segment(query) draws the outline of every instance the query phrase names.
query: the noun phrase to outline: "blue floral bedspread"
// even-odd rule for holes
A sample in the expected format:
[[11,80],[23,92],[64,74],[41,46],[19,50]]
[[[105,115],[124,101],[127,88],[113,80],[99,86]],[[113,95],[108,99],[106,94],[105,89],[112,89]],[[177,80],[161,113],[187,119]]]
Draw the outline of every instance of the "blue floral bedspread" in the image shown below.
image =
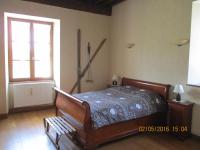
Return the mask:
[[75,94],[72,96],[74,96],[81,100],[86,101],[89,103],[91,111],[91,118],[93,122],[93,126],[95,129],[108,125],[124,121],[138,118],[146,116],[153,114],[157,112],[161,112],[166,111],[167,107],[166,103],[162,98],[162,97],[155,93],[147,90],[145,90],[130,86],[117,86],[119,87],[114,87],[110,88],[100,91],[92,92],[88,92],[79,94]]

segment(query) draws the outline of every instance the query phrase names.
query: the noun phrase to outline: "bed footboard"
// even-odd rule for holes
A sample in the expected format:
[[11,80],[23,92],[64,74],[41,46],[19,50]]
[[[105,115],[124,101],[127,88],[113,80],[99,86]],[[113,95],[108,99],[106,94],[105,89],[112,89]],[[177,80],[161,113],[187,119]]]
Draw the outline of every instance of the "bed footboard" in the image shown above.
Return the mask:
[[87,140],[87,133],[91,133],[90,132],[92,129],[92,127],[90,113],[90,108],[88,103],[84,101],[81,101],[78,99],[69,94],[68,94],[61,90],[55,87],[54,89],[56,93],[55,100],[56,110],[56,114],[60,116],[63,116],[66,120],[69,123],[76,129],[80,137],[79,137],[80,142],[85,143]]

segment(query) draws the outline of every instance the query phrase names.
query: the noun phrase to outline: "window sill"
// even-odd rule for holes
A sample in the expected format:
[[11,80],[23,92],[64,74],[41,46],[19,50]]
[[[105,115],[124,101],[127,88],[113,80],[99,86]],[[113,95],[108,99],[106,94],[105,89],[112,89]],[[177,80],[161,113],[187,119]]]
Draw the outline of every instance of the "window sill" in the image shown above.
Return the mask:
[[185,85],[193,87],[198,87],[199,89],[200,85],[187,84]]
[[53,80],[37,80],[35,81],[10,81],[9,84],[35,84],[46,83],[50,83],[54,84],[56,82]]

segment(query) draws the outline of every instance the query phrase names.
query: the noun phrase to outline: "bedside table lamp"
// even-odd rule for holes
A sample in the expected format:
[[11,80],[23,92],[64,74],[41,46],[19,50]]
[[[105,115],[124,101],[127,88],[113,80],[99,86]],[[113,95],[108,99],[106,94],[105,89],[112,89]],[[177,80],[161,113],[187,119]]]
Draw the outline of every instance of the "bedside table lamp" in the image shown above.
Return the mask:
[[112,78],[112,85],[116,86],[118,83],[118,76],[117,75],[113,75]]
[[180,94],[184,93],[184,90],[182,85],[180,84],[176,84],[174,89],[173,92],[177,94],[176,97],[176,101],[180,101],[181,99],[181,95]]

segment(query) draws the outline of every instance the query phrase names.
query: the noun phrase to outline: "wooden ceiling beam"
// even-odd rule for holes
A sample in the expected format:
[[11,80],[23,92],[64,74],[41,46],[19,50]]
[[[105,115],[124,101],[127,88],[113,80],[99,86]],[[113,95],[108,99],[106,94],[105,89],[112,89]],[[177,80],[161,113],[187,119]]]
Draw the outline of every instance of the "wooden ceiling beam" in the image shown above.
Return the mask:
[[121,2],[126,1],[124,0],[96,0],[96,3],[100,5],[109,6],[113,6]]
[[116,0],[98,0],[98,3],[101,4],[108,4]]
[[25,1],[34,2],[44,4],[60,7],[72,9],[83,11],[90,12],[98,14],[106,15],[111,16],[112,10],[112,6],[120,2],[125,1],[123,0],[58,0],[60,1],[52,0],[22,0]]
[[126,0],[113,0],[115,1],[111,2],[112,7],[113,6]]

